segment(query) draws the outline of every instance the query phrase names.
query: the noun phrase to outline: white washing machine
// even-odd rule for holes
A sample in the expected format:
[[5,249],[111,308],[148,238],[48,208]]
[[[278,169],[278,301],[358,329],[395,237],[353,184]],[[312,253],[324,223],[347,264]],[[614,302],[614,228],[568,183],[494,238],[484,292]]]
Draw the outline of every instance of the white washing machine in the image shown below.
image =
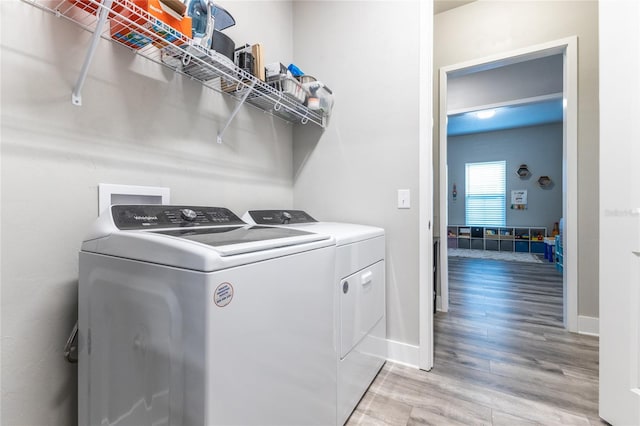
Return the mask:
[[329,222],[319,222],[304,211],[294,210],[253,210],[245,213],[242,218],[247,223],[276,226],[331,235],[336,239],[336,252],[335,273],[332,284],[336,300],[336,315],[335,319],[336,333],[338,396],[338,424],[344,424],[383,365],[387,357],[385,283],[385,229],[356,224]]
[[335,241],[331,236],[299,230],[247,225],[227,209],[211,207],[132,205],[111,207],[97,220],[82,245],[79,261],[79,425],[326,425],[336,423],[336,381],[333,315],[334,291],[325,284],[334,277]]

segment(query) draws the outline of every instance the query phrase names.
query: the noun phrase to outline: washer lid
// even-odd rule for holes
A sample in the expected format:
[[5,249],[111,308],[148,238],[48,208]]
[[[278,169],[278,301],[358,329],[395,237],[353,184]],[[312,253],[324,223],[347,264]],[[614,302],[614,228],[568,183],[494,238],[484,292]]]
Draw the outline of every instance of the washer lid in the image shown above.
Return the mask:
[[311,232],[306,230],[248,225],[227,209],[215,207],[143,205],[115,205],[103,213],[94,223],[85,237],[81,251],[206,272],[218,270],[309,251],[335,245],[335,241],[330,235]]
[[328,235],[322,235],[297,229],[256,226],[246,227],[239,227],[196,228],[152,231],[151,233],[171,236],[215,247],[217,252],[222,256],[227,256],[258,251],[328,239]]

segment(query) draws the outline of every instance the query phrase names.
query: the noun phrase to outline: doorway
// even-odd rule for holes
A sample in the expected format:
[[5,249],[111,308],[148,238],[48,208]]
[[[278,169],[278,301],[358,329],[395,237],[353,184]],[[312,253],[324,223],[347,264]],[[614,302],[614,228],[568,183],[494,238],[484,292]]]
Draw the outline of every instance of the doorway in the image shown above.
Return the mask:
[[[556,55],[561,55],[563,63],[563,87],[562,91],[563,115],[562,137],[563,141],[562,154],[563,171],[562,182],[563,191],[562,200],[562,216],[564,220],[563,236],[564,240],[563,296],[563,315],[565,328],[570,331],[577,331],[578,325],[577,302],[577,134],[577,37],[571,37],[539,45],[442,68],[440,72],[440,101],[439,168],[439,213],[440,221],[439,232],[441,240],[439,247],[440,255],[440,286],[439,309],[444,312],[448,311],[449,290],[448,264],[446,239],[447,233],[448,203],[448,194],[451,183],[447,181],[448,174],[447,163],[447,104],[448,81],[450,77]],[[420,358],[420,367],[424,369],[425,364],[424,360],[433,359],[433,349],[426,344],[426,333],[431,331],[421,331]]]
[[[519,51],[496,58],[485,58],[472,63],[456,65],[442,69],[440,73],[441,97],[440,158],[441,164],[447,164],[448,153],[446,116],[448,101],[448,79],[454,76],[551,56],[561,54],[563,59],[563,87],[562,94],[564,106],[563,129],[563,161],[564,167],[562,179],[563,185],[562,215],[565,219],[564,233],[566,253],[571,253],[564,259],[565,265],[563,272],[564,320],[565,327],[570,331],[577,331],[577,288],[575,262],[569,262],[575,259],[575,251],[571,247],[577,247],[576,237],[574,231],[577,219],[570,217],[576,214],[577,194],[576,170],[577,166],[577,144],[576,99],[571,98],[571,82],[577,87],[576,78],[571,79],[572,62],[571,54],[575,54],[575,37],[541,46],[535,46],[525,51]],[[441,166],[440,185],[441,236],[447,235],[446,222],[448,215],[448,186],[446,168]],[[441,310],[446,312],[448,308],[448,261],[446,252],[447,248],[443,244],[441,248]]]

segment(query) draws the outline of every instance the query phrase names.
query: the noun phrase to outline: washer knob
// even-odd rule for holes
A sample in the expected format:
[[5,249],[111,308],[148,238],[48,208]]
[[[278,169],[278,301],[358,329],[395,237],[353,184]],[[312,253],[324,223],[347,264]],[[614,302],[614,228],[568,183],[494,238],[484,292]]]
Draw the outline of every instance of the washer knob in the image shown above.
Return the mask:
[[281,215],[281,224],[286,224],[290,223],[291,218],[292,218],[291,214],[285,211],[283,211]]
[[193,221],[197,218],[197,214],[194,210],[190,209],[181,209],[180,212],[181,212],[181,216],[184,220],[189,221]]

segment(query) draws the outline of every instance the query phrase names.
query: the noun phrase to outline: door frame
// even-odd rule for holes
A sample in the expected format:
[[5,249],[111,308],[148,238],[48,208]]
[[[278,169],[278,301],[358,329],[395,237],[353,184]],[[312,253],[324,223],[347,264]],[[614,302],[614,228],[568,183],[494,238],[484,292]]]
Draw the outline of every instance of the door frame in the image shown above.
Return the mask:
[[419,82],[418,86],[419,112],[418,116],[419,136],[419,269],[418,277],[419,317],[419,344],[417,354],[418,368],[429,371],[433,365],[433,293],[436,285],[433,279],[433,270],[432,266],[433,252],[433,126],[434,119],[433,102],[433,0],[418,1],[419,19]]
[[[563,53],[563,96],[564,108],[563,131],[563,192],[564,244],[565,250],[563,274],[563,311],[565,328],[573,332],[578,332],[578,323],[577,216],[578,201],[577,184],[577,138],[578,84],[577,37],[574,36],[443,67],[439,71],[440,82],[439,115],[439,195],[440,239],[440,259],[441,305],[439,310],[447,312],[449,308],[448,265],[446,241],[448,214],[447,149],[447,75],[461,74]],[[432,349],[423,344],[421,338],[420,359],[433,358],[433,354],[428,354]],[[428,261],[421,256],[421,262]]]

